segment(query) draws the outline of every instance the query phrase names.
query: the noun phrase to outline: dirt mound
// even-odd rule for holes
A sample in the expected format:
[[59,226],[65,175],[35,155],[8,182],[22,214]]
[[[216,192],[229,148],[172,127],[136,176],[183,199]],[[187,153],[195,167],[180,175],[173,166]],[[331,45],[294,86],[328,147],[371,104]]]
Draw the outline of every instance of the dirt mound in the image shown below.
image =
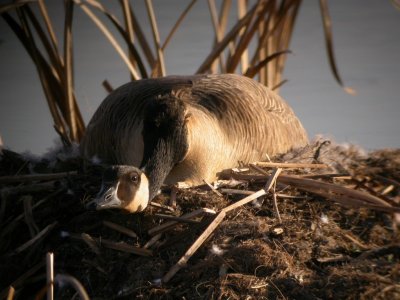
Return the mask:
[[[134,298],[153,299],[317,299],[325,298],[356,299],[395,299],[400,297],[400,237],[399,233],[400,191],[400,150],[382,150],[365,154],[354,146],[345,147],[318,141],[312,145],[273,159],[275,163],[283,162],[296,164],[292,168],[271,164],[241,167],[223,174],[223,179],[212,188],[208,186],[186,189],[165,189],[155,200],[156,204],[141,214],[130,215],[117,211],[88,211],[85,206],[99,189],[101,169],[95,166],[82,173],[80,159],[72,156],[64,149],[49,159],[32,160],[4,149],[0,162],[0,282],[1,298],[7,297],[11,285],[15,290],[14,299],[29,299],[46,293],[46,253],[54,253],[54,273],[73,275],[92,299]],[[282,167],[282,173],[269,193],[250,203],[229,211],[197,250],[189,253],[187,264],[175,265],[209,227],[226,207],[263,188],[276,167]],[[55,289],[56,299],[71,299],[77,291],[59,277]],[[307,167],[310,163],[320,165],[319,169]],[[167,274],[176,266],[176,271],[168,278]],[[278,205],[274,209],[274,197]]]

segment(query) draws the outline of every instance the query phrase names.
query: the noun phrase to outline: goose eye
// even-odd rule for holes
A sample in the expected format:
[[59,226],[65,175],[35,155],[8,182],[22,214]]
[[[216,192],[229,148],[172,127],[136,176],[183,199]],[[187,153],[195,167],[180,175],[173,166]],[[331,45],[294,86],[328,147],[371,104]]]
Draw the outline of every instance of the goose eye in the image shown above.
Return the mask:
[[131,174],[130,177],[131,182],[136,183],[138,180],[138,175],[136,174]]

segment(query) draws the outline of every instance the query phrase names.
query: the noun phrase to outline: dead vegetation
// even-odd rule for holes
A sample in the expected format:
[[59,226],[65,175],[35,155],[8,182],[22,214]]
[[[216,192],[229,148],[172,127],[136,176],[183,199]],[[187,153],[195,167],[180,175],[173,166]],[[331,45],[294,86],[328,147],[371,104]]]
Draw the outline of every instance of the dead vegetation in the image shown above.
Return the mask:
[[[0,254],[1,298],[24,299],[44,296],[51,284],[46,285],[47,253],[54,253],[54,293],[56,299],[71,299],[80,287],[93,299],[133,298],[192,299],[311,299],[331,298],[350,299],[394,299],[400,297],[400,237],[399,233],[400,189],[400,150],[384,150],[363,154],[354,147],[345,147],[318,142],[310,146],[276,158],[273,162],[288,162],[290,168],[253,167],[244,166],[222,174],[223,179],[211,189],[208,185],[189,189],[166,189],[155,199],[157,203],[142,214],[129,215],[116,211],[92,212],[84,207],[99,189],[100,169],[95,165],[86,173],[81,173],[79,158],[66,156],[66,149],[59,152],[55,160],[30,161],[17,154],[4,150],[1,160]],[[283,178],[298,178],[299,182],[288,182]],[[258,199],[242,205],[249,196]],[[315,184],[311,190],[308,186],[309,180]],[[310,168],[308,164],[317,164],[319,168]],[[278,174],[276,182],[270,172]]]

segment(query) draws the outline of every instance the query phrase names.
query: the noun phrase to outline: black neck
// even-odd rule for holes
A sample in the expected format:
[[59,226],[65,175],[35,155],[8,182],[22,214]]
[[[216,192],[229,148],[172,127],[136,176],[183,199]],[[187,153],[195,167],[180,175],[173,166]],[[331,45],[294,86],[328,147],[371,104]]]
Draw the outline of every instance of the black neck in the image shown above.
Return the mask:
[[144,171],[149,181],[149,200],[152,200],[156,195],[158,191],[175,164],[174,159],[174,155],[172,145],[164,140],[159,140],[155,148],[152,152],[152,154],[148,157],[147,162],[143,165]]
[[172,95],[171,93],[158,98],[150,100],[144,116],[143,131],[144,152],[143,159],[141,166],[144,170],[149,179],[150,189],[150,201],[154,197],[167,176],[175,165],[180,162],[185,155],[188,149],[187,130],[185,112],[185,106],[183,102]]

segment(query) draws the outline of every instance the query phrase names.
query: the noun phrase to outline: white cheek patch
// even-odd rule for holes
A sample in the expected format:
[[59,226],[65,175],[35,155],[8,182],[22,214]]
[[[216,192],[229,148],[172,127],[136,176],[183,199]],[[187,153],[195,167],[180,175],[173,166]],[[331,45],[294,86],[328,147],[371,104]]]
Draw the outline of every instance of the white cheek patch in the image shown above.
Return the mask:
[[125,208],[126,209],[131,212],[138,212],[142,211],[147,207],[149,200],[149,183],[147,178],[145,174],[143,172],[141,175],[141,179],[140,184],[132,200]]
[[113,196],[120,201],[122,200],[120,198],[119,200],[118,194],[118,190],[120,183],[119,181],[118,181],[113,193]]

